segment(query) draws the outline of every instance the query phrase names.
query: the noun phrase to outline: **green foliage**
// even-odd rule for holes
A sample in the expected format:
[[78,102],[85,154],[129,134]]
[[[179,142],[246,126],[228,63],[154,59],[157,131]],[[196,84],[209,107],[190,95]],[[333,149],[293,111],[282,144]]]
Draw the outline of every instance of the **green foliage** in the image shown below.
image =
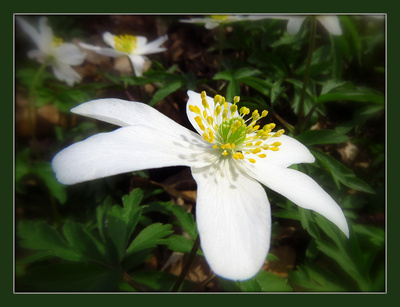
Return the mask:
[[[119,98],[144,102],[159,109],[184,125],[188,125],[184,113],[187,90],[206,91],[209,96],[221,94],[229,101],[240,94],[239,106],[269,111],[268,119],[309,148],[316,159],[315,163],[290,166],[311,176],[336,200],[343,210],[350,226],[350,239],[346,238],[334,224],[317,214],[300,208],[274,192],[268,192],[272,210],[271,250],[266,260],[267,267],[250,280],[238,282],[216,277],[201,265],[194,267],[181,286],[181,291],[273,292],[382,292],[386,289],[385,178],[385,114],[386,110],[385,83],[385,24],[383,20],[366,16],[345,15],[338,17],[343,35],[331,35],[320,23],[314,38],[308,17],[297,34],[291,36],[287,31],[287,20],[270,18],[237,22],[210,31],[201,25],[180,24],[181,16],[158,16],[150,27],[152,17],[148,16],[137,24],[136,32],[168,33],[167,51],[159,54],[148,54],[149,64],[143,76],[127,75],[116,68],[115,59],[102,55],[74,68],[83,77],[82,82],[69,86],[55,77],[51,69],[25,57],[25,42],[16,36],[16,117],[28,127],[25,132],[16,125],[15,159],[14,178],[15,182],[16,248],[15,270],[17,291],[84,291],[88,292],[107,291],[170,291],[177,281],[176,270],[182,269],[176,259],[186,261],[192,253],[199,263],[205,263],[201,248],[193,254],[192,249],[198,235],[194,212],[194,184],[172,168],[160,172],[142,171],[67,187],[57,181],[51,168],[51,158],[62,148],[96,133],[116,129],[110,125],[71,114],[69,110],[81,103],[98,98]],[[93,28],[105,24],[109,32],[131,31],[131,24],[117,17],[81,16],[73,17],[51,16],[50,20],[56,34],[68,39],[91,40]],[[272,251],[290,245],[293,262],[287,265],[284,258]],[[41,112],[46,105],[54,106],[57,112],[49,119]],[[284,264],[287,269],[278,274],[267,265],[273,262]],[[346,152],[346,145],[357,147],[354,156]],[[314,48],[309,50],[311,37],[315,39]]]
[[[109,201],[98,207],[94,225],[91,221],[85,224],[68,220],[64,222],[60,231],[43,221],[21,221],[18,226],[19,245],[38,252],[22,261],[24,265],[33,265],[33,267],[19,277],[28,289],[32,287],[39,291],[45,289],[40,287],[48,286],[51,279],[45,279],[53,270],[62,274],[68,274],[68,280],[63,276],[56,277],[50,288],[60,291],[113,291],[119,289],[120,283],[127,282],[128,271],[144,262],[151,251],[159,245],[167,242],[165,238],[172,234],[171,225],[158,223],[152,224],[142,229],[138,224],[143,206],[139,205],[144,193],[141,190],[137,189],[122,198],[123,206],[117,205],[110,206]],[[132,284],[135,290],[142,290],[142,284]],[[65,261],[48,261],[55,257],[60,258]],[[143,257],[142,251],[146,251],[146,257]],[[82,279],[86,281],[82,287]]]

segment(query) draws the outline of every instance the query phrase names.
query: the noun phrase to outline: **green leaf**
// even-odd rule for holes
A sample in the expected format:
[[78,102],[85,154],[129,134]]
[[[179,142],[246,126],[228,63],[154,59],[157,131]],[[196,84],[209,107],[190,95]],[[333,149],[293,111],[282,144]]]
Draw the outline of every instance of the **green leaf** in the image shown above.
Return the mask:
[[213,80],[221,80],[232,81],[233,77],[232,79],[232,72],[230,71],[221,71],[223,72],[219,72],[214,75]]
[[320,103],[330,101],[347,101],[368,102],[375,103],[383,105],[385,101],[384,95],[378,91],[363,87],[356,87],[352,88],[336,88],[335,91],[331,91],[325,94],[320,95],[317,99],[317,103]]
[[178,219],[180,223],[180,224],[189,235],[194,239],[196,238],[198,234],[196,225],[193,214],[189,212],[186,212],[182,207],[169,202],[165,202],[167,203],[160,203],[161,205],[169,211],[173,213]]
[[43,180],[46,186],[54,197],[62,204],[66,203],[67,197],[67,193],[66,195],[65,187],[57,181],[53,171],[49,162],[37,161],[30,170],[31,173],[35,174]]
[[300,266],[296,271],[289,271],[289,281],[294,284],[297,285],[296,289],[300,291],[305,290],[309,291],[322,292],[337,292],[344,291],[348,290],[341,280],[335,275],[326,270],[321,269],[315,265],[310,263],[310,264]]
[[281,86],[283,80],[282,79],[278,79],[273,85],[271,89],[271,96],[270,94],[271,100],[271,104],[274,104],[277,100],[282,94],[285,90],[285,88]]
[[307,130],[301,134],[296,137],[296,139],[305,145],[312,146],[310,145],[322,144],[326,144],[341,143],[346,142],[350,139],[347,135],[340,134],[335,130]]
[[262,94],[268,97],[270,96],[270,89],[271,89],[273,85],[270,83],[264,80],[260,79],[256,77],[248,77],[240,79],[240,82],[245,84],[261,93]]
[[229,82],[226,92],[226,101],[232,102],[234,97],[240,95],[240,89],[239,82],[235,79],[233,79],[233,80]]
[[260,71],[254,68],[246,67],[244,67],[237,70],[232,74],[232,78],[236,80],[240,80],[244,78],[251,77],[252,77],[260,73]]
[[369,185],[359,178],[350,170],[344,165],[332,157],[324,153],[319,150],[313,149],[309,149],[312,153],[326,168],[329,171],[337,186],[340,187],[339,182],[346,186],[352,189],[368,193],[376,193]]
[[118,205],[114,205],[107,213],[107,233],[113,242],[118,252],[119,258],[121,260],[125,250],[129,239],[133,232],[138,222],[142,212],[142,209],[139,204],[143,196],[143,191],[136,189],[129,194],[123,197],[123,202],[124,208]]
[[66,262],[62,263],[43,265],[33,267],[28,271],[26,275],[21,278],[20,282],[31,290],[36,291],[44,291],[83,292],[94,292],[117,291],[119,283],[122,281],[120,269],[110,270],[100,266],[91,263],[79,262]]
[[258,284],[263,292],[288,292],[293,291],[292,287],[289,285],[285,279],[270,272],[269,272],[262,271],[257,274],[255,278]]
[[[167,240],[167,242],[168,248],[176,252],[185,253],[189,254],[192,248],[193,248],[194,242],[188,238],[178,235],[171,235]],[[197,252],[197,254],[202,255],[202,253],[200,249]]]
[[103,255],[100,252],[96,244],[89,235],[83,225],[77,222],[72,222],[72,221],[64,224],[63,228],[63,232],[65,237],[70,245],[74,250],[90,260],[95,261],[102,262],[104,259]]
[[[62,237],[53,227],[49,226],[46,222],[42,221],[29,221],[21,220],[18,225],[18,235],[22,240],[19,241],[20,246],[31,249],[43,251],[49,256],[61,257],[61,258],[69,260],[79,260],[82,258],[81,254],[71,249]],[[42,253],[43,258],[44,257],[45,253]]]
[[164,225],[160,223],[155,223],[148,226],[139,233],[134,239],[130,245],[127,250],[127,254],[134,253],[146,249],[154,247],[159,244],[165,243],[166,241],[164,237],[169,235],[174,232],[171,230],[172,226],[168,224]]
[[149,103],[150,106],[152,106],[166,97],[179,89],[184,85],[184,81],[182,80],[176,80],[169,83],[167,85],[163,86],[157,91],[154,94],[152,99]]

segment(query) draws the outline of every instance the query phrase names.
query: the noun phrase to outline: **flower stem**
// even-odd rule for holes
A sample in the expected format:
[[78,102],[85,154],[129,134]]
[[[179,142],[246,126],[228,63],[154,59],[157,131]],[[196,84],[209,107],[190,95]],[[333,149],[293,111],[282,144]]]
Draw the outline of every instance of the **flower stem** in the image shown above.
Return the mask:
[[171,291],[173,292],[177,292],[179,289],[184,280],[185,277],[189,270],[191,265],[193,262],[195,256],[200,245],[200,239],[198,235],[189,254],[185,264],[174,286]]
[[40,67],[36,73],[32,82],[29,89],[28,108],[28,121],[31,134],[32,147],[35,155],[38,157],[39,153],[36,136],[36,112],[35,105],[36,95],[35,93],[37,84],[40,76],[43,72],[48,63],[44,62]]
[[297,127],[297,134],[303,131],[305,125],[304,116],[304,103],[307,90],[307,86],[309,81],[310,75],[310,70],[313,52],[315,43],[316,31],[317,20],[315,16],[310,16],[310,34],[308,50],[306,61],[306,65],[304,74],[303,85],[299,105],[299,114],[298,112],[299,119]]

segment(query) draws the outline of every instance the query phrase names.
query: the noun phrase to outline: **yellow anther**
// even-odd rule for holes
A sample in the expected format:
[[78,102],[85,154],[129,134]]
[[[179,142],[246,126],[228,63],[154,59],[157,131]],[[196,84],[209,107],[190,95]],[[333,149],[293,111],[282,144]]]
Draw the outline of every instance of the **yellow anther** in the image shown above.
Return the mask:
[[264,150],[268,150],[269,149],[269,145],[265,145],[262,147]]
[[256,111],[253,111],[252,115],[253,121],[257,121],[260,117],[258,110],[254,110]]
[[207,133],[203,133],[203,135],[202,135],[205,141],[210,142],[210,139],[208,134]]
[[207,118],[208,114],[207,116],[207,111],[205,110],[203,110],[203,118]]
[[[221,96],[221,100],[220,103],[221,105],[225,105],[226,101],[225,102],[225,97]],[[226,106],[226,108],[227,108],[227,107]]]
[[255,131],[259,129],[260,127],[260,125],[257,125],[253,127],[253,131]]
[[228,104],[225,100],[226,99],[223,99],[224,101],[223,106],[224,104],[224,109],[226,109],[227,111],[228,107]]
[[214,111],[216,117],[217,116],[220,114],[221,110],[221,106],[219,104],[215,109],[215,113]]
[[201,92],[201,96],[202,100],[204,98],[206,98],[206,92],[204,91]]
[[246,146],[253,146],[253,143],[247,143]]
[[213,117],[209,116],[208,115],[206,119],[208,124],[211,125],[213,124]]
[[237,111],[237,107],[234,103],[233,106],[232,104],[230,108],[231,114],[233,114]]
[[197,123],[198,124],[200,129],[204,131],[205,129],[204,125],[203,125],[201,117],[197,116],[194,118]]
[[237,146],[233,143],[231,144],[230,145],[231,149],[233,149]]
[[269,150],[275,151],[279,151],[279,147],[273,147],[269,148]]
[[256,160],[252,159],[247,159],[250,161],[248,162],[255,163],[256,163]]
[[217,105],[218,104],[221,102],[221,96],[219,95],[215,95],[214,97],[214,101]]
[[190,111],[195,113],[199,115],[200,115],[201,112],[199,107],[197,106],[189,105],[189,109]]
[[247,107],[243,107],[241,108],[240,109],[240,115],[246,115],[250,113],[250,111]]
[[270,130],[274,129],[276,125],[273,123],[272,123],[265,125],[263,128],[263,130],[267,131],[265,130]]
[[281,142],[274,142],[274,143],[270,145],[277,147],[281,145]]
[[252,151],[253,154],[257,154],[257,153],[261,152],[261,149],[259,148],[257,148],[253,150]]
[[239,155],[236,153],[235,152],[232,156],[235,160],[239,159]]
[[238,128],[242,125],[242,122],[240,120],[237,120],[237,122],[236,120],[234,124],[232,124],[233,127]]
[[209,105],[205,97],[203,98],[202,99],[202,104],[205,109],[209,109]]
[[284,129],[280,129],[282,130],[278,130],[273,136],[274,137],[279,137],[280,136],[285,132]]
[[237,129],[236,127],[232,127],[230,131],[232,132],[230,133],[234,133],[238,130]]
[[224,152],[221,154],[224,156],[228,155],[228,153],[225,149]]
[[263,111],[262,112],[261,117],[266,117],[268,113],[268,112],[269,111],[265,110]]
[[236,153],[238,154],[240,159],[244,159],[244,155],[241,153]]
[[228,111],[227,109],[224,109],[222,113],[222,116],[225,121],[227,119],[227,115]]
[[226,147],[226,145],[220,145],[221,150],[222,149],[225,149]]
[[266,154],[261,154],[259,155],[258,156],[258,157],[263,158],[267,157],[266,156]]
[[237,103],[240,101],[240,97],[239,96],[235,96],[233,100],[235,105]]
[[255,143],[255,146],[258,146],[262,144],[262,141],[259,141]]

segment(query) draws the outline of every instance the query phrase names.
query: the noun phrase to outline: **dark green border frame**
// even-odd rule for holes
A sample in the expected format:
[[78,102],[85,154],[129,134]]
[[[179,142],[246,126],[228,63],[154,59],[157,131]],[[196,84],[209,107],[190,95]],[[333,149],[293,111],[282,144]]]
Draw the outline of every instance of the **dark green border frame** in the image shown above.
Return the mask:
[[[13,15],[17,13],[80,13],[84,14],[97,13],[107,14],[120,13],[178,14],[191,13],[387,13],[387,19],[387,146],[387,184],[388,238],[397,239],[397,229],[395,219],[399,214],[400,207],[390,192],[396,183],[394,176],[398,167],[396,159],[399,155],[397,145],[396,129],[393,125],[400,103],[398,96],[390,90],[396,88],[397,82],[396,74],[399,64],[398,29],[400,29],[397,5],[387,0],[375,1],[361,1],[336,0],[331,2],[286,0],[282,1],[251,0],[241,1],[226,1],[204,0],[196,2],[176,2],[156,0],[144,2],[130,1],[117,1],[92,3],[73,0],[65,1],[33,1],[21,0],[2,8],[0,24],[2,43],[1,48],[2,62],[1,79],[3,99],[1,100],[2,112],[1,127],[2,153],[1,166],[2,174],[1,191],[5,198],[1,205],[3,211],[0,231],[3,248],[1,254],[2,271],[0,288],[2,301],[15,306],[29,306],[68,305],[77,304],[83,306],[88,304],[106,306],[118,304],[146,304],[146,306],[159,305],[201,304],[211,302],[229,304],[235,303],[239,305],[272,304],[286,305],[291,303],[295,305],[301,303],[314,305],[318,304],[328,305],[342,303],[369,306],[386,305],[388,300],[397,300],[396,273],[400,271],[397,259],[400,259],[396,242],[392,245],[388,243],[388,258],[387,294],[233,294],[60,294],[13,294],[13,148],[13,87]],[[389,142],[393,138],[395,142]]]

